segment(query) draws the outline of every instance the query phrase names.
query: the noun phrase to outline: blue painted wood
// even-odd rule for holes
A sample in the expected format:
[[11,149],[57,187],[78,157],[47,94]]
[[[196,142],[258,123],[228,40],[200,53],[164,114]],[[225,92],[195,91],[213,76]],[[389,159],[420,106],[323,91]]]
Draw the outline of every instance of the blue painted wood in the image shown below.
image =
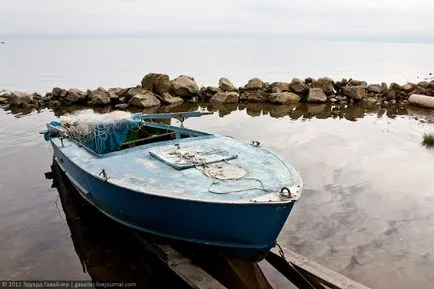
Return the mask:
[[182,121],[188,118],[195,117],[200,117],[206,115],[210,115],[214,113],[212,112],[205,112],[195,111],[193,112],[184,112],[168,113],[148,114],[141,114],[137,113],[132,115],[132,118],[135,119],[145,120],[148,119],[161,119],[174,118],[178,119]]
[[[72,140],[64,139],[63,144],[59,138],[51,138],[55,159],[85,199],[105,214],[119,222],[142,231],[169,238],[228,248],[245,257],[254,258],[272,247],[296,200],[301,192],[302,184],[300,176],[291,165],[275,154],[260,147],[254,147],[245,142],[228,137],[197,132],[181,128],[184,133],[194,133],[195,137],[179,139],[144,145],[102,155],[95,155],[84,149]],[[149,151],[162,147],[209,147],[222,148],[239,157],[216,165],[216,169],[227,165],[247,170],[247,176],[240,179],[221,180],[213,178],[205,173],[204,168],[194,167],[178,170],[151,156]],[[298,196],[291,198],[283,198],[280,193],[281,187],[287,187]]]

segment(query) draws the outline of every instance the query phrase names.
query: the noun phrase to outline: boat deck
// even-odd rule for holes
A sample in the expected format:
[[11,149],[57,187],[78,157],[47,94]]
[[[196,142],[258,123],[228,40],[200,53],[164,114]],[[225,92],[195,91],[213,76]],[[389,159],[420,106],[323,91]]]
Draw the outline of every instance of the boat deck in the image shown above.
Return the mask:
[[[59,138],[52,138],[53,143],[75,164],[92,175],[102,178],[101,173],[103,169],[107,176],[107,182],[141,192],[145,193],[191,200],[211,202],[236,203],[267,202],[281,202],[280,191],[283,187],[290,188],[291,192],[300,191],[301,179],[295,169],[289,164],[271,152],[260,147],[256,147],[242,141],[228,137],[216,135],[209,135],[148,144],[106,154],[100,157],[80,147],[73,140],[63,139],[63,147]],[[174,161],[177,152],[187,152],[187,156],[192,156],[191,152],[197,152],[203,158],[194,158],[190,162]],[[218,153],[209,153],[210,148]]]

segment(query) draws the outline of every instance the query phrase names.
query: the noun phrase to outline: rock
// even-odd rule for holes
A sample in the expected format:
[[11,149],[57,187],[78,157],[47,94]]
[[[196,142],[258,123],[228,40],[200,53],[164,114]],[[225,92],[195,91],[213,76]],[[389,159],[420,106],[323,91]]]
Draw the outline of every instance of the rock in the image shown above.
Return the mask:
[[406,93],[410,93],[416,90],[417,89],[417,85],[413,83],[406,83],[406,84],[402,86],[402,90]]
[[270,84],[271,92],[275,93],[284,92],[290,91],[290,83],[284,82],[274,82]]
[[366,95],[366,91],[364,86],[358,85],[360,86],[348,86],[342,87],[342,91],[343,95],[344,95],[351,98],[355,100],[359,100],[363,99]]
[[107,92],[108,92],[109,96],[112,101],[116,101],[121,97],[125,95],[128,90],[129,89],[123,88],[117,87],[119,88],[109,88]]
[[316,81],[312,78],[310,77],[308,77],[305,79],[305,83],[308,84],[308,85],[313,83],[314,82]]
[[250,90],[258,90],[263,88],[264,87],[264,83],[258,78],[253,78],[252,80],[251,78],[245,86],[245,89]]
[[267,94],[264,90],[245,90],[241,92],[239,101],[244,101],[258,103],[267,103],[269,98]]
[[381,85],[377,84],[369,84],[367,88],[367,91],[371,93],[380,93],[382,92]]
[[66,95],[65,100],[71,102],[71,103],[75,103],[86,100],[87,94],[87,93],[78,89],[69,89],[67,96]]
[[357,80],[353,80],[351,79],[348,83],[349,86],[362,86],[367,87],[367,82],[365,81]]
[[277,104],[281,104],[298,103],[300,100],[300,96],[292,92],[277,92],[275,93],[271,93],[269,96],[270,103],[271,102]]
[[[192,77],[181,75],[175,79],[170,82],[170,86],[172,93],[176,96],[183,98],[190,98],[194,96],[196,96],[200,94],[199,88],[198,86]],[[162,95],[165,93],[161,94],[159,92],[158,94]]]
[[96,89],[98,90],[88,91],[88,95],[90,100],[93,105],[105,105],[110,103],[111,101],[111,100],[108,93],[104,90],[100,88]]
[[183,99],[179,97],[175,97],[169,94],[170,93],[166,93],[162,95],[156,95],[157,98],[164,104],[169,104],[167,105],[175,104],[179,104],[184,102],[184,100]]
[[290,86],[291,90],[296,93],[300,95],[305,95],[309,90],[309,86],[305,84],[303,80],[296,78],[294,78],[291,83]]
[[160,106],[161,103],[153,92],[148,90],[146,90],[142,92],[135,95],[129,100],[129,104],[138,107],[148,108],[149,107]]
[[239,94],[236,92],[232,92],[220,91],[214,95],[210,100],[211,103],[238,103],[239,98]]
[[4,97],[0,97],[0,104],[7,104],[8,103],[8,99]]
[[434,89],[434,80],[430,81],[430,84],[429,85],[431,89]]
[[330,102],[335,103],[339,100],[336,99],[338,98],[332,97],[330,98]]
[[363,101],[369,105],[375,105],[377,103],[377,99],[373,97],[366,97],[368,98],[364,98]]
[[7,96],[8,102],[10,105],[17,106],[23,106],[24,104],[28,104],[32,102],[33,100],[33,94],[31,94],[23,92],[10,92]]
[[60,98],[64,90],[63,89],[58,87],[54,87],[52,90],[51,95],[52,97],[58,99],[56,98]]
[[50,108],[54,108],[60,106],[61,104],[59,101],[55,100],[50,100],[48,103],[48,107]]
[[400,99],[401,93],[401,86],[399,84],[395,83],[391,83],[389,89],[389,90],[387,94],[387,100],[393,100]]
[[209,87],[202,87],[200,91],[200,94],[203,100],[203,101],[208,102],[212,97],[212,96],[216,94],[219,90],[217,87],[207,86]]
[[121,104],[117,104],[113,107],[120,109],[125,109],[129,106],[128,105],[127,103],[119,103]]
[[387,83],[383,82],[381,84],[381,93],[385,94],[388,93],[388,87]]
[[420,82],[416,85],[423,88],[425,89],[428,89],[430,87],[430,83],[426,81],[421,81],[423,82]]
[[327,98],[325,94],[321,88],[310,88],[309,91],[307,98],[307,102],[310,103],[322,103],[326,102]]
[[434,97],[422,95],[414,94],[413,94],[409,97],[408,101],[410,104],[422,107],[429,108],[433,108],[434,110]]
[[319,88],[327,95],[332,95],[334,92],[334,82],[331,78],[325,77],[321,77],[323,78],[319,78],[316,82],[313,83],[313,88]]
[[230,80],[226,78],[220,78],[219,83],[219,87],[222,91],[227,92],[235,92],[237,91],[236,87],[232,84]]
[[154,73],[150,73],[146,75],[145,75],[141,82],[142,88],[153,92],[157,94],[162,95],[165,93],[170,93],[171,85],[170,81],[169,76],[165,74]]

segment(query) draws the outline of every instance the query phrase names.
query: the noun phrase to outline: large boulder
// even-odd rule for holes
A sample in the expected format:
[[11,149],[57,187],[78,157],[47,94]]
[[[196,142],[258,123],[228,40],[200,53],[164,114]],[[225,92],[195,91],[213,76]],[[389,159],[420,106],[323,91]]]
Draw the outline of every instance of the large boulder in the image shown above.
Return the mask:
[[175,79],[170,82],[170,86],[172,93],[176,96],[183,98],[190,98],[196,96],[200,94],[200,92],[199,88],[194,79],[194,78],[188,76],[182,75]]
[[101,88],[96,89],[98,90],[88,91],[88,95],[90,100],[93,105],[105,105],[110,103],[111,101],[108,92]]
[[334,92],[334,82],[331,78],[325,77],[321,77],[323,78],[319,78],[317,81],[313,82],[313,88],[319,88],[327,95],[332,95]]
[[79,90],[80,89],[69,89],[68,92],[67,96],[66,94],[65,100],[70,101],[68,102],[75,103],[80,102],[85,100],[87,96],[87,92]]
[[227,92],[236,92],[237,90],[235,86],[233,85],[229,79],[222,77],[224,78],[220,78],[219,83],[219,87],[222,91]]
[[264,83],[258,78],[253,78],[252,80],[251,78],[245,86],[245,89],[250,90],[259,90],[263,88],[264,87]]
[[422,107],[434,109],[434,97],[423,95],[413,94],[409,97],[408,101],[410,104]]
[[296,78],[294,78],[291,83],[290,86],[291,90],[296,93],[300,95],[304,95],[309,91],[309,87],[303,80]]
[[210,100],[211,103],[238,103],[239,98],[239,94],[236,92],[232,92],[220,91],[214,95]]
[[291,90],[290,85],[290,83],[284,82],[272,82],[270,86],[272,92],[275,93],[283,92],[287,92]]
[[33,94],[26,93],[24,92],[11,92],[5,96],[7,97],[7,98],[10,105],[17,106],[21,106],[29,104],[33,101]]
[[423,88],[425,89],[428,89],[430,87],[430,83],[426,81],[421,81],[423,82],[420,82],[416,85]]
[[169,94],[170,93],[166,93],[162,95],[156,95],[156,96],[161,102],[161,103],[169,105],[176,104],[180,104],[184,102],[184,100],[183,99],[179,97],[175,97]]
[[259,103],[263,103],[268,102],[269,97],[267,93],[263,90],[243,90],[240,95],[240,101],[253,102]]
[[396,83],[391,83],[388,91],[386,100],[395,100],[400,99],[401,95],[401,93],[402,89],[400,85]]
[[370,93],[376,93],[378,94],[382,92],[381,85],[377,84],[369,84],[367,88],[367,91]]
[[0,105],[5,104],[9,103],[8,102],[8,99],[4,97],[0,96]]
[[327,98],[325,94],[321,88],[310,88],[308,93],[307,100],[308,103],[323,103],[327,101]]
[[271,102],[277,104],[283,104],[298,103],[300,100],[300,96],[292,92],[277,92],[275,93],[271,93],[269,96],[270,103]]
[[348,86],[342,87],[342,94],[355,100],[359,100],[363,99],[366,95],[366,91],[365,86],[359,85],[357,86]]
[[162,95],[165,93],[169,93],[171,88],[171,84],[170,81],[169,76],[165,74],[154,73],[150,73],[146,75],[145,75],[141,82],[142,87],[146,90],[148,90],[160,95]]
[[160,106],[161,103],[153,92],[148,90],[146,90],[136,94],[129,100],[129,104],[138,107],[147,108],[156,106]]

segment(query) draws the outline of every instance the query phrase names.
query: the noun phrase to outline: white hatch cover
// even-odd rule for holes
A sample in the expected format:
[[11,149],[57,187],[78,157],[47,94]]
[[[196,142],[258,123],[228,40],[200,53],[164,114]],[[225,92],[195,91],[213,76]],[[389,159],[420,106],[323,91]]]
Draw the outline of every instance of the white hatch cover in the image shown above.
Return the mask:
[[235,153],[231,153],[223,149],[214,147],[209,145],[198,142],[194,142],[190,143],[186,143],[157,147],[149,150],[151,156],[169,165],[170,166],[179,170],[185,169],[200,165],[220,162],[222,161],[234,159],[239,156]]

